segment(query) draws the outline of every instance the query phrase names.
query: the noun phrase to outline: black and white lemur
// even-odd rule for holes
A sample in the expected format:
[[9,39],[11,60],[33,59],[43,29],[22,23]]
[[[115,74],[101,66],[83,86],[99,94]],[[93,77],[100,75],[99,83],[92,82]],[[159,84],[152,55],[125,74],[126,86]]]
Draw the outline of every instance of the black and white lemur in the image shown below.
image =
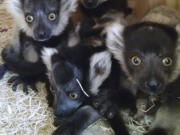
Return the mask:
[[[107,35],[108,48],[113,54],[114,58],[118,60],[124,74],[123,76],[121,73],[121,82],[120,82],[122,89],[126,88],[126,90],[131,92],[137,100],[137,106],[139,114],[144,115],[140,109],[139,104],[143,102],[148,108],[148,105],[153,103],[157,105],[155,108],[156,116],[151,128],[145,135],[172,135],[176,127],[180,117],[180,103],[179,98],[180,94],[179,90],[180,86],[179,84],[180,64],[180,48],[178,42],[177,44],[178,35],[175,29],[166,25],[150,22],[142,22],[137,24],[131,25],[127,27],[123,30],[119,24],[115,24],[109,31]],[[99,104],[106,104],[105,100],[99,100]],[[146,111],[147,107],[143,109]]]
[[14,19],[16,27],[14,31],[12,40],[8,44],[2,52],[2,56],[4,64],[1,68],[1,72],[2,78],[4,71],[8,70],[18,74],[17,76],[13,76],[8,82],[13,83],[12,89],[16,91],[18,84],[22,83],[25,94],[28,92],[27,85],[31,85],[32,89],[36,90],[34,83],[38,80],[44,78],[45,74],[45,68],[42,62],[40,56],[42,46],[56,47],[59,43],[63,42],[67,42],[68,33],[69,29],[69,19],[71,14],[75,11],[77,4],[77,0],[18,0],[6,0],[6,6],[8,10],[11,14]]
[[[70,17],[77,7],[79,0],[37,0],[39,1],[33,0],[6,0],[7,8],[14,18],[17,26],[13,33],[13,37],[9,44],[2,52],[2,57],[4,61],[4,65],[1,68],[0,72],[1,78],[7,69],[8,70],[18,74],[17,76],[13,76],[9,81],[9,83],[13,83],[12,90],[16,90],[17,86],[21,83],[23,84],[23,89],[25,93],[28,93],[27,86],[29,85],[32,89],[36,90],[34,83],[38,80],[44,79],[45,73],[44,75],[45,68],[42,63],[40,56],[42,46],[56,47],[59,44],[65,44],[63,42],[68,42],[69,46],[73,46],[77,42],[78,38],[69,42],[69,35],[71,37],[73,32],[77,32],[79,30],[79,26],[73,30],[71,30],[71,27],[74,27],[74,23],[78,24],[79,20],[73,19],[77,16],[70,18]],[[123,4],[122,6],[125,12],[127,5]],[[84,29],[79,32],[84,33]],[[98,6],[102,6],[99,3]]]
[[[68,134],[71,135],[76,135],[80,134],[83,129],[97,120],[101,115],[95,110],[91,107],[91,103],[94,96],[93,94],[97,95],[100,90],[109,91],[112,89],[111,86],[112,84],[115,89],[117,85],[118,87],[115,75],[119,70],[115,69],[120,67],[117,62],[111,60],[111,55],[103,46],[95,48],[90,45],[86,42],[72,48],[69,48],[67,52],[64,50],[61,52],[55,49],[44,49],[42,58],[48,70],[48,76],[53,89],[52,93],[54,93],[54,101],[53,106],[55,115],[57,116],[56,123],[62,125],[53,133],[56,135]],[[112,127],[117,135],[122,134],[129,135],[127,130],[121,117],[117,111],[117,116],[114,116],[114,119],[109,120]],[[81,55],[78,54],[81,53]],[[60,120],[60,122],[57,121]]]

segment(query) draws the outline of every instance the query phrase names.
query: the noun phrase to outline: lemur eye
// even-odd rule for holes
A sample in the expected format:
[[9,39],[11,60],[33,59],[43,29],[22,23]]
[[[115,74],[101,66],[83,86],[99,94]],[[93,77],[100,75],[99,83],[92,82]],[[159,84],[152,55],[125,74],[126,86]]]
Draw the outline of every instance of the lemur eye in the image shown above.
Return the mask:
[[172,59],[169,57],[167,57],[162,60],[163,65],[167,67],[172,65]]
[[50,13],[48,16],[48,18],[51,22],[52,21],[56,20],[56,14],[54,13]]
[[77,94],[73,92],[71,92],[70,94],[69,92],[69,96],[72,100],[76,100],[78,98],[78,94]]
[[25,20],[26,18],[26,22],[31,23],[33,22],[34,18],[32,15],[26,15]]
[[132,64],[136,66],[139,66],[140,65],[142,61],[141,60],[138,56],[133,56],[131,60]]

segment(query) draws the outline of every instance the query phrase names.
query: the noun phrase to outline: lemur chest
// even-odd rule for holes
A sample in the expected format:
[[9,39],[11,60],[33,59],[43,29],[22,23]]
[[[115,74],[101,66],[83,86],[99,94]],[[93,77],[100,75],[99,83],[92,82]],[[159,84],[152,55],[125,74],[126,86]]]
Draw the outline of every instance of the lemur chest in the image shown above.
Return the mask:
[[34,63],[38,62],[39,58],[39,55],[37,51],[33,45],[28,45],[27,47],[26,45],[23,51],[23,56],[25,60],[29,62]]

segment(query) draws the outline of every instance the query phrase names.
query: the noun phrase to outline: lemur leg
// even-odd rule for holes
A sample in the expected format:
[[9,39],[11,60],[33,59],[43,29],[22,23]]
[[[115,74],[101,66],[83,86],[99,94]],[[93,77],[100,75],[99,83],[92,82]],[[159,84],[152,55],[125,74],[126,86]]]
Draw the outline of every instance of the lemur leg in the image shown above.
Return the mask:
[[94,123],[99,117],[100,119],[100,115],[90,106],[86,105],[87,106],[84,106],[77,110],[72,116],[68,117],[66,121],[52,134],[55,135],[79,135],[83,129],[87,128],[90,124]]
[[4,65],[0,65],[0,79],[2,79],[4,75],[7,71],[7,69]]
[[51,86],[48,80],[47,79],[46,84],[47,96],[46,97],[49,107],[52,107],[53,105],[54,100],[54,96],[51,90]]
[[95,97],[93,101],[93,106],[97,109],[99,110],[100,114],[106,117],[111,119],[115,112],[113,111],[117,109],[115,108],[122,109],[128,109],[130,110],[130,114],[132,115],[136,114],[137,110],[136,105],[136,100],[133,94],[132,94],[126,90],[122,89],[124,90],[118,91],[120,92],[114,90],[114,93],[113,90],[102,90],[102,92],[99,92],[98,96]]
[[4,48],[2,52],[2,57],[4,61],[4,66],[1,66],[7,70],[8,70],[18,74],[17,76],[14,76],[7,82],[12,83],[13,83],[12,87],[14,91],[15,91],[18,85],[21,84],[23,85],[23,89],[26,94],[28,94],[28,90],[27,88],[28,84],[34,91],[38,91],[37,90],[35,86],[35,83],[38,81],[43,79],[44,77],[44,73],[43,75],[45,69],[44,65],[39,61],[35,63],[32,63],[27,61],[18,53],[13,49],[15,48]]
[[[120,109],[124,108],[123,104],[123,101],[124,101],[126,105],[127,105],[126,102],[129,103],[130,101],[133,102],[134,100],[133,96],[131,97],[128,92],[121,93],[125,97],[118,96],[121,99],[117,99],[116,95],[118,94],[113,93],[111,89],[111,92],[107,91],[108,90],[104,90],[98,94],[93,101],[93,106],[98,110],[101,115],[105,117],[109,120],[110,124],[113,129],[115,133],[115,135],[129,135],[128,131],[127,130],[124,122],[119,113],[119,109]],[[134,106],[136,105],[132,106],[132,110],[136,112],[136,107]],[[125,101],[123,99],[125,98],[128,101]],[[129,108],[128,107],[128,106],[125,107]]]

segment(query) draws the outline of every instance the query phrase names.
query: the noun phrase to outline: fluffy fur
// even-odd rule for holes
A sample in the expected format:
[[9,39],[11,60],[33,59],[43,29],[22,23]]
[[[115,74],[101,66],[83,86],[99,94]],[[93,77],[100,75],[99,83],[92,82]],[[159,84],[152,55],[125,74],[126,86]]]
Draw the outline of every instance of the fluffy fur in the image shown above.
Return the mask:
[[104,52],[99,53],[92,56],[90,60],[90,71],[89,75],[90,87],[91,85],[90,90],[91,94],[96,95],[97,95],[99,91],[98,89],[102,84],[107,77],[109,76],[111,69],[112,62],[111,61],[111,55],[108,51],[104,51]]

